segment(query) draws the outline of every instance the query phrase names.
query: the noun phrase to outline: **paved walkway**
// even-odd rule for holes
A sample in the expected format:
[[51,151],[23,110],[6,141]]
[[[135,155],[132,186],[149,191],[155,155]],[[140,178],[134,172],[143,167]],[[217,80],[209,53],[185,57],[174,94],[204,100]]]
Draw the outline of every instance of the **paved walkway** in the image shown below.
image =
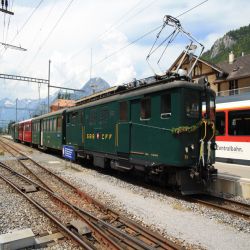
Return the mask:
[[216,162],[214,167],[218,169],[218,174],[221,175],[228,175],[232,176],[236,178],[243,178],[250,179],[250,166],[243,165],[231,164],[219,162]]

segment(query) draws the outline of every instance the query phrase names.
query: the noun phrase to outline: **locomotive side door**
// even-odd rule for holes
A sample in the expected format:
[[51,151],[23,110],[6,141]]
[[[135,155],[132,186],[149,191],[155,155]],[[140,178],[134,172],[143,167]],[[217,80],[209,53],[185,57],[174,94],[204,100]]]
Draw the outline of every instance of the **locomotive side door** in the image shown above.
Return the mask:
[[116,125],[116,130],[115,128],[116,134],[115,136],[116,140],[115,140],[117,151],[118,153],[122,153],[129,154],[130,150],[130,126],[131,128],[130,119],[130,102],[128,101],[122,101],[118,103],[119,105],[119,121]]

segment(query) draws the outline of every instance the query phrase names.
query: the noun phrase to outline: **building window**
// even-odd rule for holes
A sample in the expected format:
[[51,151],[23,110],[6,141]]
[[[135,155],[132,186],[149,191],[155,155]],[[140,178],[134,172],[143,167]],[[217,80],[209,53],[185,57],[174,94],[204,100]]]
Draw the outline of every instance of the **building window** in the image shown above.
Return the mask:
[[231,80],[233,81],[229,81],[229,95],[233,95],[238,94],[238,80]]
[[229,114],[229,135],[250,135],[250,109],[246,110],[234,111],[230,111]]
[[217,136],[221,136],[225,134],[225,113],[223,112],[216,112],[216,134]]
[[151,99],[149,98],[145,98],[141,100],[141,111],[140,118],[144,120],[146,119],[150,119],[151,115]]
[[161,97],[161,118],[164,119],[169,118],[171,115],[171,94],[169,93],[167,93],[162,96]]
[[119,105],[119,117],[120,121],[127,121],[127,117],[128,107],[127,101],[122,101],[124,102],[120,102]]

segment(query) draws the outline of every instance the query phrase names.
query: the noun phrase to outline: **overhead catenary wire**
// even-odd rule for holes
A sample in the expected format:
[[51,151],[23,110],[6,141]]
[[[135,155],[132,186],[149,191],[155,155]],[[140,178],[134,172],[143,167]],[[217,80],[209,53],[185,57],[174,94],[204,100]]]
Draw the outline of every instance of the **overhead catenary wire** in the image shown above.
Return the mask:
[[[118,49],[113,52],[112,52],[108,55],[104,57],[97,62],[92,65],[92,68],[97,65],[104,62],[105,61],[123,50],[131,46],[145,37],[149,35],[157,30],[161,28],[161,30],[159,30],[157,34],[161,34],[160,33],[162,29],[162,25],[160,25],[145,33],[128,44]],[[183,12],[176,16],[176,18],[180,17],[188,13],[198,7],[202,5],[209,0],[204,0],[206,1],[203,1],[189,9]],[[87,68],[83,70],[82,73],[87,72],[89,72],[89,68]],[[71,82],[72,78],[71,79],[64,82],[64,84]]]
[[[55,7],[57,2],[57,0],[55,0],[53,4],[52,3],[51,7],[46,16],[43,20],[40,27],[39,28],[34,36],[34,37],[29,46],[28,45],[29,50],[32,49],[38,37],[38,34],[41,32],[45,25],[48,20],[49,16],[51,15],[52,11]],[[25,54],[19,62],[17,66],[17,68],[20,68],[23,64],[24,61],[27,56],[27,54]]]
[[[6,34],[5,37],[5,43],[7,43],[9,29],[11,17],[11,15],[9,15],[8,21]],[[12,11],[13,9],[14,1],[16,0],[12,0],[11,6],[10,10]]]
[[[32,11],[31,13],[22,25],[20,29],[19,30],[11,40],[11,43],[13,43],[17,37],[18,36],[19,36],[22,31],[23,31],[25,27],[28,23],[34,14],[41,5],[44,0],[40,0],[39,2]],[[3,56],[6,51],[6,49],[4,48],[2,56]]]
[[58,18],[56,22],[50,31],[47,36],[40,45],[36,53],[28,66],[29,69],[30,66],[36,58],[38,54],[39,54],[43,47],[49,39],[50,37],[53,33],[57,26],[60,22],[73,2],[75,0],[70,0],[66,7],[63,11],[59,18]]
[[[129,9],[126,13],[122,15],[122,17],[115,21],[110,27],[100,34],[96,36],[93,40],[98,40],[102,38],[103,38],[103,36],[109,33],[114,29],[118,27],[124,23],[137,16],[148,8],[158,0],[154,0],[152,1],[142,9],[141,9],[134,14],[135,15],[130,16],[125,19],[126,15],[127,16],[140,5],[142,1],[137,2],[133,7]],[[84,51],[89,50],[89,48],[85,48],[87,47],[81,49],[72,55],[68,60],[71,60],[78,55]]]
[[39,2],[28,17],[21,27],[20,29],[16,34],[11,41],[12,42],[18,37],[23,30],[34,14],[38,9],[41,5],[44,0],[40,0]]

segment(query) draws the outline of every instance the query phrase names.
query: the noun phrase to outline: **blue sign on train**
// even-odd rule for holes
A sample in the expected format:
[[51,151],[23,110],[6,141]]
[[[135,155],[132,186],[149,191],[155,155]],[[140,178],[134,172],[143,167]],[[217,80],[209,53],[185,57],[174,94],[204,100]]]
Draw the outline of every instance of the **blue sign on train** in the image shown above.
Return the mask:
[[63,156],[66,160],[67,159],[74,161],[75,159],[75,150],[74,146],[64,145],[63,146],[63,151],[62,149]]

